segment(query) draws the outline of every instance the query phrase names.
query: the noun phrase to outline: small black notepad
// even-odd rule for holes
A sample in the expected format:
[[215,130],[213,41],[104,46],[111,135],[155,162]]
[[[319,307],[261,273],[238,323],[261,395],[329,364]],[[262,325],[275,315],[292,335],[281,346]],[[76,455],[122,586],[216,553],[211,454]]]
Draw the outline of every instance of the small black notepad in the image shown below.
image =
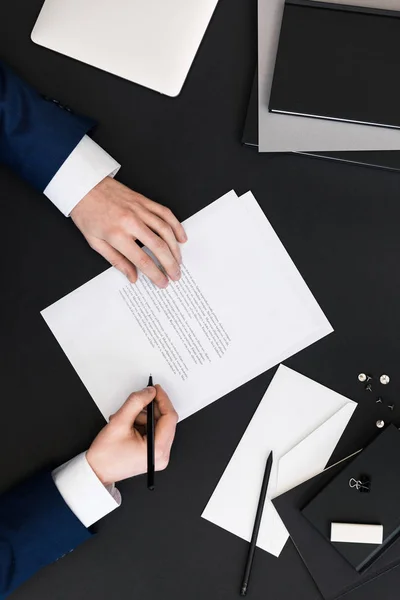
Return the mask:
[[[392,425],[381,434],[342,471],[303,509],[302,513],[326,539],[330,539],[331,522],[370,524],[383,524],[383,544],[379,545],[352,543],[331,543],[357,571],[361,571],[370,565],[379,554],[400,534],[400,431]],[[370,481],[370,492],[362,492],[349,485],[350,480],[357,480],[366,475]]]
[[400,12],[365,8],[305,0],[286,0],[269,107],[270,111],[305,116],[400,128],[400,80],[399,76],[400,38]]

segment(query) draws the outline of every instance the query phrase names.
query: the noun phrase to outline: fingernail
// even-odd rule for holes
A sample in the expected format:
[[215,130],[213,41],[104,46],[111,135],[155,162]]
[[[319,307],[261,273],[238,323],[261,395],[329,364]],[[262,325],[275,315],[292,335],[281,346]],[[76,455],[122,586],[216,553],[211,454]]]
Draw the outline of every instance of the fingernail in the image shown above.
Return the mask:
[[184,231],[182,236],[183,242],[186,242],[188,239],[186,232]]
[[148,386],[142,391],[153,392],[154,392],[155,389],[154,386]]
[[159,283],[160,287],[164,289],[168,287],[169,280],[168,282],[168,280],[163,280],[160,284]]
[[174,281],[178,281],[180,279],[181,275],[181,270],[179,269],[173,274],[172,278]]

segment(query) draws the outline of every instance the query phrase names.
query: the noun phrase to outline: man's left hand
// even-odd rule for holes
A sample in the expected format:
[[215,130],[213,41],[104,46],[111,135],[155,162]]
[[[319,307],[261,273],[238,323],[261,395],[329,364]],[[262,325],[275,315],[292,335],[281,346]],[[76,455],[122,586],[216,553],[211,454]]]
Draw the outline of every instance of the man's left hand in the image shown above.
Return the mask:
[[[169,209],[137,193],[110,177],[106,177],[81,200],[71,212],[71,217],[84,236],[91,247],[99,253],[112,265],[126,275],[131,283],[137,282],[137,268],[150,278],[154,284],[161,288],[167,287],[169,278],[174,281],[180,280],[181,254],[179,244],[188,241],[184,228]],[[140,248],[136,241],[137,239],[152,252],[162,266],[168,277],[158,267],[149,255]]]

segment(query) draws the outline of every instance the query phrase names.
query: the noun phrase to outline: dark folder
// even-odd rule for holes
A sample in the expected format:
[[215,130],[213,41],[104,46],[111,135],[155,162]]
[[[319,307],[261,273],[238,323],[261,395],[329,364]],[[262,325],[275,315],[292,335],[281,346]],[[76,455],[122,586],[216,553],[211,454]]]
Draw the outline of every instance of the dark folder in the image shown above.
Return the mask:
[[256,69],[252,85],[246,117],[242,137],[242,143],[246,145],[258,147],[259,132],[258,105],[258,70]]
[[270,111],[313,117],[400,128],[400,82],[398,78],[400,50],[400,12],[318,2],[307,0],[286,0],[269,107]]
[[[400,531],[400,431],[392,425],[380,435],[363,451],[338,475],[303,509],[302,513],[321,534],[330,542],[331,522],[371,524],[383,525],[383,543],[379,545],[355,543],[331,542],[336,549],[358,572],[368,567],[385,548],[396,538]],[[364,481],[363,487],[357,488],[357,481]]]
[[[389,578],[391,573],[398,578],[400,570],[400,538],[398,538],[381,553],[370,567],[365,572],[359,573],[350,564],[337,550],[302,514],[302,509],[340,473],[356,458],[350,458],[336,465],[319,475],[276,498],[273,502],[287,529],[294,544],[303,560],[322,596],[327,600],[331,600],[343,597],[349,592],[360,588],[360,594],[354,597],[360,600],[364,598],[362,589],[367,585],[376,591],[376,598],[380,597],[379,592],[382,587],[382,577]],[[352,428],[345,440],[340,442],[340,456],[343,450],[354,450],[362,440],[359,433],[363,426],[363,416],[359,414],[354,421]],[[370,431],[368,425],[368,433],[365,426],[365,439],[370,439]],[[355,433],[356,440],[352,445],[351,432]],[[335,453],[334,461],[339,455]]]

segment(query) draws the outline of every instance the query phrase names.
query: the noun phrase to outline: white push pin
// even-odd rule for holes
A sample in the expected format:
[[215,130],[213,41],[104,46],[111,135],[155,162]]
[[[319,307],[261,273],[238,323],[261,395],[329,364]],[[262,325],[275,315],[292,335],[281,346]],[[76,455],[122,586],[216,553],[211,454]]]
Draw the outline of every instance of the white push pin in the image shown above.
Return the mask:
[[382,428],[384,427],[385,423],[383,420],[379,420],[376,422],[376,426],[381,429]]
[[387,385],[390,381],[390,377],[388,375],[384,374],[385,375],[381,375],[380,380],[381,384],[383,385]]
[[358,380],[361,382],[366,382],[367,380],[367,375],[364,373],[360,373],[358,376]]

